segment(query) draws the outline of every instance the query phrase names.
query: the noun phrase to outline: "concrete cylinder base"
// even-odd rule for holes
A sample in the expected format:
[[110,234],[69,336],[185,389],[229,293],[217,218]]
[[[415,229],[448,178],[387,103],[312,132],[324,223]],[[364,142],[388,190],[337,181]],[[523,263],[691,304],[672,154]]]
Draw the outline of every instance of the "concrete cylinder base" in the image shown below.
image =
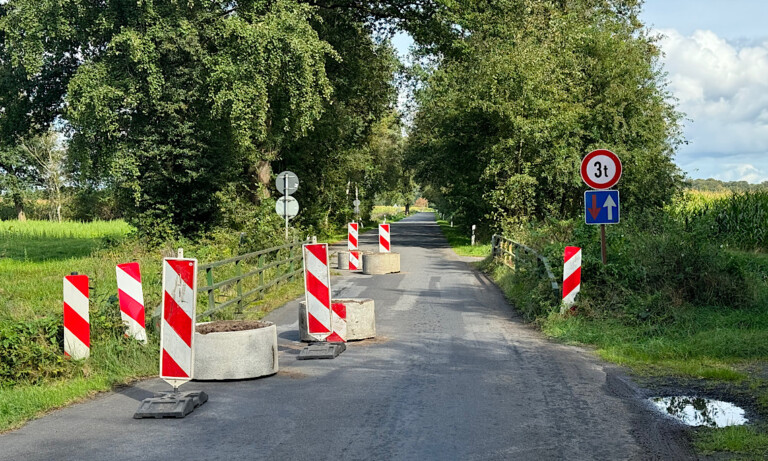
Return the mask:
[[348,251],[339,251],[337,254],[338,261],[337,264],[337,268],[340,270],[348,270],[349,268],[349,256],[350,256]]
[[[375,337],[375,307],[373,299],[364,299],[360,298],[354,299],[344,298],[346,299],[333,299],[331,303],[342,303],[346,306],[347,324],[347,341],[368,339]],[[299,328],[300,340],[305,342],[320,341],[321,339],[311,335],[308,331],[306,311],[306,303],[302,301],[299,307]]]
[[270,321],[268,327],[241,331],[221,332],[202,334],[195,332],[194,345],[194,380],[226,380],[255,378],[274,374],[278,372],[278,353],[276,327]]
[[400,272],[400,253],[373,253],[363,255],[363,274],[384,274]]

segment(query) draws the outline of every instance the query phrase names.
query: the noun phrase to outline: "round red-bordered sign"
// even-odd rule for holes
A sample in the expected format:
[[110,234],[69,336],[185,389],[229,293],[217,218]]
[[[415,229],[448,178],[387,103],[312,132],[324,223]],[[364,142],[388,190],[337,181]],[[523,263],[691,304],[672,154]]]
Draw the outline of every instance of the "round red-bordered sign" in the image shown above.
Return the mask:
[[587,154],[582,161],[580,170],[583,181],[589,186],[595,189],[607,189],[618,183],[622,173],[622,164],[618,157],[613,152],[603,149],[598,149]]

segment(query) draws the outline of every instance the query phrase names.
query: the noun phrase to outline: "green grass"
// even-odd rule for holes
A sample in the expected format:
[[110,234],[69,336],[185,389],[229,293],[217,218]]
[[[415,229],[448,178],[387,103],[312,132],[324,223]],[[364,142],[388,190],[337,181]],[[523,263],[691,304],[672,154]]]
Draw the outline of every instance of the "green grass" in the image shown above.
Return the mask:
[[[763,377],[762,371],[768,359],[768,311],[761,305],[749,308],[732,308],[684,305],[667,307],[668,315],[662,320],[652,317],[645,321],[590,306],[588,302],[578,303],[575,311],[560,315],[556,300],[549,300],[550,307],[547,315],[539,315],[535,321],[547,336],[565,343],[592,345],[599,356],[608,361],[628,367],[638,374],[650,377],[694,379],[699,383],[720,383],[754,401],[761,415],[768,413],[768,382]],[[694,434],[694,447],[701,453],[730,453],[749,459],[763,459],[768,452],[768,426],[759,425],[697,430]],[[482,265],[519,311],[524,313],[539,312],[535,309],[542,303],[534,276],[527,274],[516,274],[506,266],[487,261]],[[749,270],[757,274],[765,273],[767,257],[761,254],[738,253],[733,255],[748,263]]]
[[713,454],[724,451],[743,456],[735,459],[766,459],[768,455],[768,432],[764,426],[732,426],[718,429],[704,428],[700,429],[694,440],[694,447],[702,454]]
[[108,391],[116,385],[127,383],[139,378],[156,375],[158,368],[158,351],[159,344],[156,337],[152,337],[147,345],[132,343],[127,339],[108,342],[100,348],[93,348],[91,358],[81,363],[69,363],[69,367],[73,369],[73,375],[68,379],[51,379],[35,385],[23,384],[7,388],[0,387],[0,433],[19,427],[29,420],[43,415],[53,410],[85,399],[101,391]]
[[[577,306],[576,314],[560,315],[556,300],[547,315],[538,317],[536,321],[546,335],[564,342],[594,345],[600,356],[609,361],[630,367],[641,373],[666,374],[723,380],[740,380],[747,376],[736,367],[746,362],[768,359],[768,310],[761,308],[729,309],[701,306],[697,307],[687,306],[669,307],[669,316],[662,322],[633,320],[598,311],[594,312]],[[484,267],[517,308],[525,311],[526,298],[534,292],[527,282],[507,267],[499,264],[491,264]]]
[[491,243],[477,241],[475,246],[471,246],[471,231],[466,231],[461,229],[457,226],[451,227],[450,222],[443,220],[437,220],[438,225],[446,238],[449,244],[456,253],[461,256],[465,256],[486,257],[490,255],[491,247]]
[[[387,223],[397,222],[407,217],[404,207],[384,206],[377,205],[373,207],[371,214],[371,220],[377,224],[384,223],[385,217]],[[419,212],[428,212],[433,211],[429,208],[423,207],[411,207],[410,212],[411,214]]]
[[13,282],[0,284],[0,319],[28,319],[60,312],[62,278],[72,272],[87,274],[99,285],[109,284],[111,293],[114,282],[115,263],[133,260],[133,255],[127,256],[102,252],[97,258],[91,254],[102,246],[103,238],[119,239],[130,232],[132,228],[122,221],[85,223],[33,221],[0,221],[0,278]]
[[[641,373],[654,374],[667,374],[728,381],[745,379],[747,375],[735,367],[749,360],[759,360],[768,357],[768,331],[762,324],[768,316],[765,312],[755,311],[724,312],[713,308],[688,308],[677,314],[674,319],[662,325],[646,324],[629,325],[617,319],[606,318],[594,319],[553,314],[539,322],[545,334],[564,342],[596,345],[598,354],[606,360],[630,367]],[[757,322],[751,325],[753,318]]]
[[[158,375],[158,338],[149,318],[160,303],[161,282],[160,278],[161,250],[145,248],[141,241],[124,237],[132,231],[124,222],[58,223],[28,221],[24,223],[0,221],[0,280],[6,280],[0,286],[0,381],[0,432],[14,428],[53,409],[84,399],[96,392],[109,390],[115,385],[144,377]],[[91,358],[81,362],[65,360],[61,348],[62,278],[73,271],[89,275],[91,288]],[[145,347],[124,337],[116,301],[115,264],[138,260],[141,266],[150,343]],[[237,317],[258,318],[302,293],[303,285],[300,275],[296,280],[276,286],[250,305]],[[225,242],[213,241],[201,244],[185,243],[185,256],[198,258],[202,263],[231,256],[238,250]],[[224,267],[215,272],[217,281],[227,277],[235,269]],[[234,287],[217,292],[217,298],[234,295]],[[206,297],[200,296],[198,313],[207,308]],[[266,281],[285,267],[269,269]],[[179,244],[168,243],[163,251],[168,252]],[[205,277],[200,275],[200,284],[205,283]]]
[[37,262],[61,260],[88,256],[99,246],[102,238],[118,239],[128,234],[132,229],[128,224],[121,220],[113,221],[99,221],[90,223],[37,221],[0,221],[0,260],[11,260],[25,262]]

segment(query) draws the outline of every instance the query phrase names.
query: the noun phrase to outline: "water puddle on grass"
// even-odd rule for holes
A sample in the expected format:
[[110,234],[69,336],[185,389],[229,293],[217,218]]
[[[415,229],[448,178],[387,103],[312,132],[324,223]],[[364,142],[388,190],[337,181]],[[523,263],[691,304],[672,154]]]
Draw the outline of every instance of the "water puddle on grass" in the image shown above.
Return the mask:
[[689,426],[721,427],[744,424],[749,421],[745,418],[743,409],[730,403],[706,398],[681,396],[673,396],[671,397],[655,397],[650,399],[658,411],[674,417]]

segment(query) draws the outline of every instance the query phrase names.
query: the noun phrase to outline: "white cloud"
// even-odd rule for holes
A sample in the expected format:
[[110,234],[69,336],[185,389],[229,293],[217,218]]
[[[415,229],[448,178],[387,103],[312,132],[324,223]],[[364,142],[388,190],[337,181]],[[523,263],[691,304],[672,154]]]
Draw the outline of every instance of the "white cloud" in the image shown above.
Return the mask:
[[659,30],[664,36],[660,43],[665,55],[664,61],[672,92],[679,101],[679,108],[691,121],[686,122],[685,135],[690,144],[681,148],[678,154],[678,163],[694,177],[714,177],[725,180],[745,180],[756,182],[768,179],[768,87],[768,42],[740,45],[726,40],[709,31],[699,30],[687,37],[673,29]]

